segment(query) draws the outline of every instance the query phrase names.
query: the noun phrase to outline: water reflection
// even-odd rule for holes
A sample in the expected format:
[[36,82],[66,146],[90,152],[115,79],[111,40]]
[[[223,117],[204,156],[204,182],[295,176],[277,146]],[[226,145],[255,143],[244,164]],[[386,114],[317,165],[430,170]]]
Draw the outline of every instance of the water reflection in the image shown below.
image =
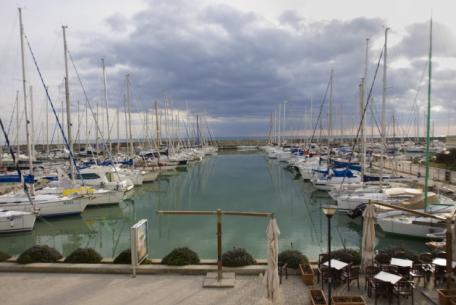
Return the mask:
[[[79,217],[63,218],[37,222],[35,229],[30,233],[0,236],[0,249],[16,255],[34,244],[47,244],[54,247],[66,255],[78,247],[93,247],[104,256],[113,257],[124,249],[129,248],[129,227],[141,218],[149,219],[149,237],[150,253],[152,257],[162,257],[175,247],[188,246],[197,251],[202,258],[216,258],[215,216],[157,216],[155,210],[212,210],[257,211],[274,212],[281,230],[280,249],[294,248],[302,251],[313,259],[320,253],[326,251],[327,221],[321,211],[322,206],[331,202],[331,198],[324,192],[316,191],[311,184],[298,179],[295,172],[285,169],[285,163],[266,159],[263,155],[256,153],[230,153],[208,158],[175,175],[162,177],[155,182],[137,188],[131,200],[123,202],[118,206],[89,208]],[[223,248],[244,247],[256,257],[266,257],[266,245],[265,234],[267,219],[247,217],[226,216],[223,220]],[[344,216],[335,216],[333,224],[333,248],[346,247],[359,247],[362,228],[360,220],[353,220]],[[397,238],[393,238],[379,234],[379,248],[394,244],[416,248],[423,248],[423,242]]]

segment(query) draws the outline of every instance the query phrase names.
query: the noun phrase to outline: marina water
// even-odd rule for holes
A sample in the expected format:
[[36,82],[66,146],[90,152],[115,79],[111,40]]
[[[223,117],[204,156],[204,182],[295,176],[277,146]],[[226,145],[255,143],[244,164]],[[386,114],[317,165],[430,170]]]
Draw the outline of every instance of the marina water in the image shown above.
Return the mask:
[[[321,210],[322,206],[333,202],[325,192],[316,191],[310,183],[305,183],[294,173],[284,168],[286,164],[273,160],[269,160],[260,153],[222,152],[173,175],[161,177],[155,182],[135,188],[132,199],[121,203],[117,206],[88,208],[79,216],[37,221],[33,232],[4,235],[0,235],[0,250],[16,255],[35,244],[45,244],[54,247],[65,255],[79,247],[92,247],[105,257],[114,257],[123,250],[129,248],[129,227],[140,219],[146,218],[149,222],[149,253],[152,258],[161,258],[176,247],[188,246],[197,252],[201,258],[216,258],[216,216],[158,216],[155,210],[211,210],[273,212],[278,221],[281,232],[279,246],[281,250],[293,248],[301,251],[312,259],[316,259],[318,254],[326,251],[327,221]],[[267,219],[254,217],[223,216],[223,251],[236,247],[243,247],[257,258],[266,258],[266,233]],[[344,247],[351,248],[360,248],[362,228],[361,219],[351,219],[345,216],[335,216],[332,227],[333,249]],[[386,236],[378,231],[378,249],[393,246],[401,246],[419,251],[426,250],[423,241],[406,238]]]

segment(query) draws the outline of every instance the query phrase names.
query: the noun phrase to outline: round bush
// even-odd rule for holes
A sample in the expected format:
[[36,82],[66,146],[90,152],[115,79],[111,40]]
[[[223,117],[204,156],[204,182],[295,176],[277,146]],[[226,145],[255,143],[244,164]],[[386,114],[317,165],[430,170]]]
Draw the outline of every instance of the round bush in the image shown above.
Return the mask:
[[[410,250],[402,248],[403,247],[390,247],[381,251],[381,253],[383,253],[389,257],[389,260],[394,257],[397,258],[408,259],[417,262],[419,261],[418,257],[416,253]],[[386,262],[389,263],[390,261]]]
[[36,245],[26,250],[21,254],[17,260],[18,263],[23,264],[34,263],[38,262],[49,263],[55,262],[63,256],[56,250],[46,245]]
[[390,262],[391,257],[385,253],[383,252],[379,252],[375,257],[375,261],[379,264],[389,264]]
[[182,248],[178,248],[172,251],[162,259],[162,264],[170,265],[175,266],[180,266],[194,264],[198,264],[200,261],[198,256],[195,252],[190,249],[186,247]]
[[360,265],[361,263],[361,255],[359,251],[358,250],[350,249],[338,249],[340,250],[336,250],[331,253],[332,258],[342,261],[349,264],[356,265]]
[[131,264],[131,250],[129,249],[125,249],[127,250],[123,250],[113,261],[114,264]]
[[4,252],[0,251],[0,262],[2,262],[8,260],[11,256],[8,254]]
[[304,265],[308,263],[308,258],[299,251],[295,250],[286,250],[282,252],[278,255],[279,266],[280,265],[282,265],[287,264],[288,268],[297,269],[299,265],[299,264]]
[[233,248],[233,249],[226,252],[222,255],[222,264],[223,266],[232,267],[237,267],[250,265],[255,264],[255,260],[254,259],[245,249],[241,248]]
[[102,258],[102,256],[92,248],[79,248],[75,250],[65,259],[65,263],[75,263],[75,264],[79,263],[96,264],[101,262]]

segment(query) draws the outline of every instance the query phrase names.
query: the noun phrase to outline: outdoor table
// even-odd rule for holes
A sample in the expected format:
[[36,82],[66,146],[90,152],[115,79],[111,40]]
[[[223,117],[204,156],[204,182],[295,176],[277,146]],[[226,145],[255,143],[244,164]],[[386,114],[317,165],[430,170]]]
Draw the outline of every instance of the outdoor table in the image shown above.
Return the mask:
[[391,258],[390,264],[395,266],[407,268],[411,268],[413,265],[413,261],[408,259],[395,258]]
[[393,285],[397,283],[398,281],[402,279],[402,277],[401,276],[390,273],[384,271],[380,271],[379,273],[374,276],[375,279],[392,284]]
[[[342,270],[350,264],[348,264],[342,261],[340,261],[336,259],[332,259],[330,260],[331,264],[331,269],[334,269],[335,271],[330,270],[330,274],[332,279],[333,279],[338,283],[341,277]],[[328,261],[324,263],[323,264],[323,265],[329,267],[329,261]]]
[[[447,261],[445,258],[435,258],[432,262],[434,265],[442,267],[446,267]],[[452,263],[452,267],[453,269],[456,268],[456,263],[454,260]]]
[[402,277],[401,276],[390,273],[384,271],[380,271],[379,273],[374,276],[374,279],[387,283],[389,288],[389,294],[388,292],[389,298],[389,302],[391,305],[392,301],[392,290],[394,285],[402,279]]
[[[344,262],[340,261],[336,259],[331,259],[331,268],[333,268],[339,271],[348,266],[348,264]],[[329,263],[328,261],[323,264],[324,265],[329,267]]]

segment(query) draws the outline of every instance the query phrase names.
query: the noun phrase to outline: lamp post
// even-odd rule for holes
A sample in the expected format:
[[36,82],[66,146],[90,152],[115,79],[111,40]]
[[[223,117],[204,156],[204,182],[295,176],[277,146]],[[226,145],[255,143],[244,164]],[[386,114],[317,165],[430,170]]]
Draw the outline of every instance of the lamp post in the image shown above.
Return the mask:
[[332,299],[331,301],[332,295],[332,278],[331,257],[331,221],[332,215],[333,217],[336,212],[337,208],[336,206],[330,206],[332,205],[323,207],[323,212],[328,219],[328,265],[329,269],[328,288],[328,304],[331,305],[332,303]]

